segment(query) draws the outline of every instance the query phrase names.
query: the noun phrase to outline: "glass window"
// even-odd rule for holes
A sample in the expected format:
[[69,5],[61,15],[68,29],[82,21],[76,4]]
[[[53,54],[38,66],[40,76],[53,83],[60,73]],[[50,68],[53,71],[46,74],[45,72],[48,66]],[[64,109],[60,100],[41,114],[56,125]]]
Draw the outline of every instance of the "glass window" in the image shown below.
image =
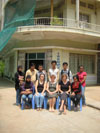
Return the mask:
[[45,59],[45,54],[43,53],[37,53],[37,59]]
[[75,74],[76,73],[79,71],[79,66],[82,65],[84,66],[85,71],[89,74],[94,74],[95,72],[95,55],[89,55],[75,54],[70,54],[70,61],[69,66],[70,64],[70,70],[73,71],[71,72]]
[[30,53],[29,55],[29,59],[36,59],[36,53]]

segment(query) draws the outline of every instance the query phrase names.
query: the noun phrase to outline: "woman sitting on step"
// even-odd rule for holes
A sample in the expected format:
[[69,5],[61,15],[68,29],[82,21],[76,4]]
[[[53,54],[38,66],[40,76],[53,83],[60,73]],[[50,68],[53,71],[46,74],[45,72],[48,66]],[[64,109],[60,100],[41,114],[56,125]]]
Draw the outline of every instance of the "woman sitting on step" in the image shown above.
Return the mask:
[[[22,99],[25,103],[26,104],[26,108],[30,108],[31,107],[31,103],[33,95],[33,83],[31,81],[31,76],[29,75],[27,75],[25,83],[23,83],[22,87],[21,96],[22,94]],[[28,101],[25,100],[28,98]]]
[[73,76],[73,79],[74,81],[71,86],[71,99],[73,102],[75,106],[74,111],[78,111],[77,104],[78,106],[81,96],[82,98],[81,91],[81,82],[80,84],[78,75],[74,75],[76,76]]
[[67,75],[66,73],[62,74],[62,78],[60,79],[62,79],[59,84],[59,90],[60,94],[61,102],[60,110],[59,110],[61,114],[63,112],[63,108],[64,110],[64,114],[66,114],[66,109],[67,101],[67,97],[68,97],[71,90],[71,87],[70,83],[67,79]]
[[50,80],[47,85],[47,95],[49,99],[49,110],[50,112],[54,112],[54,108],[57,96],[58,88],[58,83],[55,81],[56,77],[55,73],[52,73],[50,76]]
[[41,75],[40,73],[39,80],[36,81],[35,89],[36,91],[35,98],[37,109],[38,112],[40,110],[41,112],[42,108],[42,107],[44,99],[46,87],[45,76],[43,73]]

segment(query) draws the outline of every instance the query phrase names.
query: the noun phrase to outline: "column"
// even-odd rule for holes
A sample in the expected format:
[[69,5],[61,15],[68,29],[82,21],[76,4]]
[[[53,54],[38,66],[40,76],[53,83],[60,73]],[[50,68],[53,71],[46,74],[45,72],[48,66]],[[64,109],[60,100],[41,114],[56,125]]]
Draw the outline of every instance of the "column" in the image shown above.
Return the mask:
[[51,0],[51,24],[53,20],[53,18],[52,20],[53,16],[53,0]]
[[[100,84],[100,53],[98,53],[97,60],[97,83]],[[100,44],[98,44],[98,49],[100,52]]]
[[79,27],[79,7],[80,3],[79,5],[80,1],[78,0],[76,0],[76,20]]

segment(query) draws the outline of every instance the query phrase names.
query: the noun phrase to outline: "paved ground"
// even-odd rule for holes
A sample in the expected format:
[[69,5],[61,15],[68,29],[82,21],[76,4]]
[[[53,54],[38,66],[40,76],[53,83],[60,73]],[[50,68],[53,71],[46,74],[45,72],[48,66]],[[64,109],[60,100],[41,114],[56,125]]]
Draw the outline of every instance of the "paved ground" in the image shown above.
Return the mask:
[[[63,115],[59,116],[57,110],[55,113],[51,113],[46,110],[44,110],[41,112],[33,111],[32,109],[23,111],[19,109],[20,108],[14,105],[15,101],[15,91],[13,85],[7,81],[1,80],[0,78],[0,107],[1,105],[0,112],[0,133],[28,133],[32,132],[41,133],[82,133],[100,133],[100,111],[89,107],[83,107],[83,108],[82,112],[78,111],[80,112],[67,111],[67,115]],[[99,93],[100,91],[98,91],[98,92],[95,96],[97,95],[97,97],[94,97],[94,95],[92,95],[92,90],[94,94],[95,93],[94,89],[99,89],[99,87],[95,88],[88,87],[85,95],[94,101],[95,100],[98,102],[100,102],[98,97],[100,97]]]

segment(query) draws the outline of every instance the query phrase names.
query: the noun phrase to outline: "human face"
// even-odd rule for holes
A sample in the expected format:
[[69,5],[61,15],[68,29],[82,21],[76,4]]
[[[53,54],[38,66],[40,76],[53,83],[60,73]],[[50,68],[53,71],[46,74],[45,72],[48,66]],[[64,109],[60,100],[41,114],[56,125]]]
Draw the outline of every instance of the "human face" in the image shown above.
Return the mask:
[[31,66],[31,71],[34,71],[35,67],[36,66]]
[[43,70],[43,66],[39,66],[39,71],[41,72]]
[[51,77],[51,82],[54,82],[56,77],[53,75]]
[[40,75],[40,80],[43,81],[44,81],[44,75]]
[[65,75],[64,74],[62,80],[65,81],[67,80],[67,76]]
[[27,78],[26,81],[29,82],[32,80],[29,78]]
[[83,72],[84,70],[83,66],[80,67],[80,72]]
[[76,77],[74,77],[74,82],[77,82],[78,81]]
[[52,63],[52,68],[55,69],[56,67],[56,63]]
[[20,72],[22,72],[22,68],[21,67],[17,70]]
[[64,71],[65,70],[66,70],[68,66],[65,64],[63,66]]

